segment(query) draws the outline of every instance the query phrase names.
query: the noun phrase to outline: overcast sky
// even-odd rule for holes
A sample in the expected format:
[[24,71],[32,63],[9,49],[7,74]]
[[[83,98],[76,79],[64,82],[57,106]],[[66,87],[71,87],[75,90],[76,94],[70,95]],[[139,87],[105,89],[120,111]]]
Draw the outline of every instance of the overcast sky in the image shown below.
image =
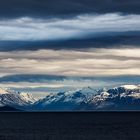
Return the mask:
[[49,0],[10,0],[0,1],[0,86],[16,88],[28,91],[32,91],[49,92],[55,90],[61,89],[81,88],[85,86],[91,86],[97,88],[107,86],[112,86],[122,84],[139,84],[140,80],[140,9],[140,0],[129,0],[125,1],[117,0],[110,0],[106,1],[102,0]]

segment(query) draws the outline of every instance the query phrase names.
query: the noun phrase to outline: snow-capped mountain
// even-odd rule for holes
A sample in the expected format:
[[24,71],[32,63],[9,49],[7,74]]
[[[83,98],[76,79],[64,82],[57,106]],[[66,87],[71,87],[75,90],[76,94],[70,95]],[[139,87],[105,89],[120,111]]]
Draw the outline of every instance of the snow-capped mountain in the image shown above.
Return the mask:
[[40,110],[73,110],[84,101],[86,102],[90,100],[97,91],[89,87],[85,88],[79,90],[79,89],[75,91],[60,92],[56,94],[52,94],[54,93],[48,95],[43,99],[40,100],[35,103],[35,106]]
[[138,85],[122,85],[124,86],[117,87],[103,91],[97,95],[93,97],[90,101],[86,103],[87,102],[82,102],[82,104],[76,109],[87,110],[140,110],[140,86]]
[[16,109],[21,109],[31,105],[35,102],[35,100],[30,94],[26,93],[21,93],[13,91],[9,89],[0,88],[0,107],[8,106],[18,108]]
[[81,89],[81,90],[72,91],[64,92],[60,92],[56,94],[51,94],[40,100],[35,103],[35,107],[39,110],[140,110],[140,86],[138,85],[124,85],[122,86],[121,86],[109,89],[95,90],[89,87]]

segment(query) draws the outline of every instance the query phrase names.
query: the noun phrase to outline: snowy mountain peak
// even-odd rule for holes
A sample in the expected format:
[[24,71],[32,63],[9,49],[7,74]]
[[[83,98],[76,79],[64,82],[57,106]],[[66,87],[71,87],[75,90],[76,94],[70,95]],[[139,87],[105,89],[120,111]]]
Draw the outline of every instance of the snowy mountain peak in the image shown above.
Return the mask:
[[80,90],[78,91],[84,94],[95,94],[97,91],[90,87],[85,87]]
[[23,92],[22,93],[21,91],[20,96],[22,96],[22,98],[28,102],[34,103],[36,101],[33,97],[32,94],[27,93]]
[[25,107],[28,107],[32,105],[35,101],[35,100],[32,96],[32,95],[26,93],[22,93],[11,90],[7,88],[0,88],[0,106],[6,106],[13,107],[17,109],[20,109],[18,108],[22,109],[24,108],[25,110]]

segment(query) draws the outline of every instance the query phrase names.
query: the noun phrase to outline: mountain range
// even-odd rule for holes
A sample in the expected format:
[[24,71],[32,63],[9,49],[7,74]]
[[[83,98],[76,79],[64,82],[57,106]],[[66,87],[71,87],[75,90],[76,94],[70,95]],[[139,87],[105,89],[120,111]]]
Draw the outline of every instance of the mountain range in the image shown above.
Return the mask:
[[107,110],[111,111],[118,110],[140,110],[140,85],[123,85],[117,87],[106,89],[105,88],[98,90],[96,90],[90,87],[87,87],[73,91],[61,92],[55,93],[51,93],[45,97],[41,99],[38,100],[33,98],[33,96],[29,93],[25,93],[13,91],[9,89],[0,88],[0,111],[19,111],[17,110],[24,111],[98,111]]

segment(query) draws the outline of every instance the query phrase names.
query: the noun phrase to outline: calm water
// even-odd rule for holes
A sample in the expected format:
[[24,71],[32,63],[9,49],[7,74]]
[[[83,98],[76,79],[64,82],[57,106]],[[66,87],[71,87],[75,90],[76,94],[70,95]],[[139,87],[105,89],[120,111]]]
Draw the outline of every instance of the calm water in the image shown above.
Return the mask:
[[108,139],[115,140],[131,140],[140,139],[140,113],[137,112],[129,113],[128,112],[122,113],[105,112],[81,113],[46,113],[25,113],[22,112],[18,113],[0,113],[0,140],[16,140],[14,139],[23,140],[110,140]]

